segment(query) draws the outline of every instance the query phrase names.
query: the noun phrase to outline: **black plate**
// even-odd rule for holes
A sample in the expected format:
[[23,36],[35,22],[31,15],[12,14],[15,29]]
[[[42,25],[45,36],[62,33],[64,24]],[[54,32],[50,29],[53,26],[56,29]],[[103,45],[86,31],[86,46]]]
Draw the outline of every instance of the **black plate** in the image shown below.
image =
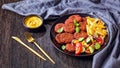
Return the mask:
[[[63,53],[71,56],[75,56],[75,54],[73,53],[71,53],[65,50],[63,51],[61,48],[61,44],[57,43],[57,41],[55,39],[56,34],[57,34],[54,30],[55,25],[59,23],[64,23],[64,21],[70,16],[75,14],[68,14],[70,15],[66,15],[61,17],[53,24],[51,29],[50,34],[51,39],[54,44],[54,47],[58,50]],[[101,48],[101,49],[98,50],[91,54],[89,54],[83,53],[75,57],[82,57],[91,56],[97,53],[101,50],[107,45],[109,38],[109,33],[107,28],[108,35],[105,37],[104,42],[104,43]],[[91,17],[98,18],[92,15],[85,14],[75,13],[76,14],[77,14],[83,17],[89,16]]]

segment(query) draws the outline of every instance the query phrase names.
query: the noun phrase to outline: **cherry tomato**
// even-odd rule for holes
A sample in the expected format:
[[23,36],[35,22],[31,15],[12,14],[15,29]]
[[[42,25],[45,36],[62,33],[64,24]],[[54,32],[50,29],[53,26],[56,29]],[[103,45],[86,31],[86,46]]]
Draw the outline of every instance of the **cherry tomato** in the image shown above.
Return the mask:
[[75,51],[75,55],[79,55],[82,51],[82,43],[76,43]]
[[101,37],[96,38],[96,41],[100,44],[102,45],[104,41],[103,40]]

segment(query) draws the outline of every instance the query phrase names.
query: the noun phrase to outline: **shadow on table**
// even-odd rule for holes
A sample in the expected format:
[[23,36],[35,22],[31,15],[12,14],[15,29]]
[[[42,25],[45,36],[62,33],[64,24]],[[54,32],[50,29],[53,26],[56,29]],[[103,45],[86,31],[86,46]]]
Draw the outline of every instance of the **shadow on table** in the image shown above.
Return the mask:
[[35,29],[33,29],[23,28],[27,31],[33,33],[45,33],[46,31],[46,29],[44,25],[40,26],[42,27]]
[[[87,57],[73,57],[73,56],[69,56],[69,55],[67,55],[57,50],[57,49],[54,48],[54,51],[57,57],[57,58],[55,58],[55,61],[56,61],[56,66],[60,66],[60,68],[92,68],[92,61],[93,61],[93,56],[89,56],[89,57],[88,56]],[[59,68],[59,67],[58,67]]]

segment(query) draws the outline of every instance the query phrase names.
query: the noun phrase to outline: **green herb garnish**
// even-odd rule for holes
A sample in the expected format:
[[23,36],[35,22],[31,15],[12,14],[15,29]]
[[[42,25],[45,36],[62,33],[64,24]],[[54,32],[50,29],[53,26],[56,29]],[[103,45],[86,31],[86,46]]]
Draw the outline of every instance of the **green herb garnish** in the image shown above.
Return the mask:
[[63,50],[67,49],[66,48],[65,45],[62,45],[61,48]]
[[79,25],[79,24],[74,18],[74,24],[77,28]]
[[76,27],[75,31],[76,29],[76,33],[79,33],[80,32],[80,28],[78,27]]
[[63,32],[64,28],[63,30],[63,27],[62,27],[56,31],[59,33]]

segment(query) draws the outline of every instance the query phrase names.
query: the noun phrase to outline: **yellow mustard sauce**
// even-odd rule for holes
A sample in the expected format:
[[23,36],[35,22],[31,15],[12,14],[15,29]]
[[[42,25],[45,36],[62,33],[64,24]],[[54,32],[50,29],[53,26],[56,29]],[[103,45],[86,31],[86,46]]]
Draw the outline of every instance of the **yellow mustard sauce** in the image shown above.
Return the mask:
[[27,17],[24,21],[24,22],[26,26],[26,27],[31,28],[36,28],[42,25],[42,19],[36,16],[29,16],[31,17]]

